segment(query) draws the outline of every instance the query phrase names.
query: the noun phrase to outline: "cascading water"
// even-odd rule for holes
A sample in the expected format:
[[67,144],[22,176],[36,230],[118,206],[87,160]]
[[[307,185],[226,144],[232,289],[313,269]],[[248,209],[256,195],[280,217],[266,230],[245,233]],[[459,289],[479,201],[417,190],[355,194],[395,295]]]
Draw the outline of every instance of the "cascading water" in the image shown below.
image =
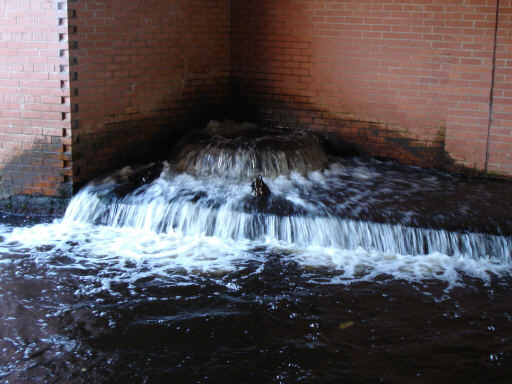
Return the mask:
[[262,128],[247,123],[238,125],[231,122],[222,123],[212,122],[207,128],[188,136],[184,141],[174,157],[172,168],[177,172],[184,172],[197,176],[206,176],[215,175],[223,179],[248,180],[258,175],[269,177],[287,176],[294,172],[302,173],[323,168],[327,163],[327,157],[315,138],[302,132]]
[[[267,180],[274,195],[267,201],[261,202],[251,195],[249,184],[229,182],[222,178],[199,179],[185,174],[171,175],[167,166],[161,177],[150,185],[138,189],[124,196],[117,196],[116,191],[119,186],[114,183],[87,187],[72,201],[64,218],[64,223],[82,222],[121,228],[128,227],[147,230],[157,233],[177,233],[189,236],[205,235],[229,240],[267,242],[280,241],[294,246],[305,247],[311,246],[353,250],[358,248],[405,255],[422,255],[436,252],[475,259],[491,257],[498,262],[509,263],[512,246],[510,237],[410,227],[397,224],[376,223],[340,217],[333,208],[319,200],[318,194],[330,192],[318,190],[312,197],[308,185],[312,181],[297,175],[292,179]],[[323,180],[327,186],[331,183],[327,180]],[[316,177],[323,177],[320,172]]]
[[[161,170],[155,165],[136,170],[127,168],[100,182],[87,186],[72,201],[63,220],[64,226],[79,222],[116,228],[129,228],[176,236],[213,238],[243,244],[245,248],[252,246],[268,246],[291,250],[298,253],[297,259],[308,263],[307,253],[318,253],[321,248],[328,254],[337,254],[349,251],[360,250],[372,256],[358,264],[357,258],[344,265],[343,256],[332,256],[331,264],[340,264],[343,271],[365,270],[372,275],[391,260],[397,264],[382,271],[403,276],[403,270],[409,270],[412,278],[416,278],[417,266],[432,272],[418,277],[431,277],[445,274],[439,270],[440,259],[450,258],[460,267],[466,261],[480,261],[482,268],[478,275],[505,270],[511,261],[512,239],[508,236],[470,232],[466,230],[452,231],[403,224],[404,219],[389,223],[372,221],[372,214],[357,214],[366,208],[373,209],[363,195],[372,192],[373,185],[365,189],[365,181],[372,178],[380,189],[386,190],[385,179],[391,177],[397,185],[406,181],[406,172],[379,174],[377,170],[357,162],[337,161],[328,163],[327,156],[313,135],[282,130],[261,130],[249,124],[214,123],[187,138]],[[256,175],[263,175],[272,192],[271,196],[263,201],[251,195],[250,182]],[[148,169],[153,172],[153,182],[142,184],[132,182],[146,174]],[[431,174],[424,185],[415,185],[409,189],[435,187],[438,181]],[[362,179],[357,188],[343,181],[348,178]],[[438,261],[425,268],[425,259],[420,255],[427,255]],[[352,191],[347,200],[340,200],[340,195]],[[400,195],[396,188],[387,194],[395,197]],[[358,201],[347,209],[347,203]]]

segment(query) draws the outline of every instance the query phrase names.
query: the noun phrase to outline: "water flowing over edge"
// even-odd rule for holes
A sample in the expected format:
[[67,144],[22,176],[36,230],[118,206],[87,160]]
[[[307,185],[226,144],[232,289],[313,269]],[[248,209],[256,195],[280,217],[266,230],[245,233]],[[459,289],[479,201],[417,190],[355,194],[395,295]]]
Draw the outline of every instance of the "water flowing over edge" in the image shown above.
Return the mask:
[[171,281],[181,284],[206,276],[217,278],[239,271],[258,273],[270,255],[278,255],[282,262],[296,264],[317,283],[344,283],[387,277],[416,281],[433,279],[443,281],[451,287],[461,284],[464,275],[487,281],[493,278],[511,277],[512,238],[481,233],[465,233],[355,220],[337,216],[318,201],[309,200],[297,192],[293,185],[310,185],[304,177],[268,179],[268,183],[285,212],[262,212],[251,197],[249,185],[242,183],[228,183],[218,178],[199,178],[184,174],[169,174],[165,169],[161,177],[126,194],[115,194],[118,185],[114,182],[86,186],[71,202],[64,218],[53,223],[24,228],[0,227],[0,253],[29,252],[39,261],[54,269],[73,268],[79,271],[97,271],[92,275],[86,274],[93,284],[84,289],[108,289],[111,284],[151,280]]
[[[409,175],[407,170],[384,170],[364,162],[341,163],[329,161],[316,137],[304,132],[260,129],[250,124],[228,123],[213,122],[206,128],[192,134],[173,155],[171,163],[153,163],[140,169],[124,168],[83,188],[71,201],[62,220],[27,228],[15,228],[0,225],[0,253],[27,252],[57,268],[97,269],[97,279],[133,281],[157,276],[185,281],[194,276],[221,275],[245,268],[249,265],[256,274],[269,255],[278,255],[285,262],[302,266],[304,271],[325,270],[312,276],[316,282],[347,282],[363,279],[370,280],[382,275],[411,280],[438,279],[456,285],[464,274],[487,281],[494,277],[511,276],[512,237],[465,231],[453,231],[365,220],[369,211],[383,209],[421,192],[423,197],[409,202],[425,204],[433,192],[453,188],[431,175]],[[250,180],[261,173],[272,192],[268,197],[258,198],[252,194]],[[399,214],[406,216],[419,214],[407,209]],[[469,208],[461,205],[465,215]]]
[[324,167],[328,161],[327,156],[320,145],[317,137],[310,133],[290,130],[259,127],[248,123],[238,124],[231,121],[220,122],[212,121],[204,129],[193,132],[186,137],[174,152],[171,162],[173,170],[179,173],[186,173],[197,176],[218,176],[226,179],[249,180],[259,174],[265,177],[276,177],[297,172],[303,173]]
[[441,230],[410,227],[394,224],[375,223],[344,218],[329,214],[320,215],[314,211],[309,211],[305,214],[283,215],[270,214],[255,212],[242,212],[237,209],[235,202],[229,200],[223,204],[212,202],[203,205],[188,196],[184,199],[167,202],[164,197],[151,194],[151,198],[144,194],[133,194],[119,199],[115,198],[106,201],[101,197],[105,195],[104,187],[89,187],[80,192],[71,203],[64,218],[65,223],[78,222],[99,224],[118,228],[127,227],[159,233],[215,237],[220,239],[237,241],[280,242],[299,247],[322,247],[346,250],[364,249],[368,251],[375,251],[408,255],[424,255],[436,252],[452,256],[474,259],[489,258],[498,262],[511,263],[512,238],[479,233],[464,233]]

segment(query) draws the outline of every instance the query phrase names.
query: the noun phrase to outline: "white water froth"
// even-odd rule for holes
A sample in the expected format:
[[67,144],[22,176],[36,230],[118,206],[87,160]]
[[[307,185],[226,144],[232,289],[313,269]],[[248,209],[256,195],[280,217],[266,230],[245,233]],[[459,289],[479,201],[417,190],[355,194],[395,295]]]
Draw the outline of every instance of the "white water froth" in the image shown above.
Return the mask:
[[344,218],[337,216],[334,211],[307,192],[314,186],[328,188],[330,184],[320,172],[312,172],[307,179],[295,173],[290,178],[280,177],[268,180],[276,207],[275,211],[262,211],[258,206],[259,202],[250,199],[250,187],[244,184],[228,183],[218,178],[199,179],[185,174],[159,179],[143,189],[119,198],[112,196],[112,185],[91,186],[86,188],[73,199],[64,218],[65,223],[79,222],[100,224],[119,228],[130,227],[158,233],[177,234],[188,236],[205,236],[238,241],[280,241],[295,246],[305,247],[316,246],[349,250],[358,248],[409,255],[421,255],[435,252],[474,259],[489,257],[505,263],[510,263],[511,238],[475,233],[462,233],[402,226],[398,224],[384,224]]
[[[322,271],[328,270],[326,282],[346,282],[371,279],[384,275],[411,281],[435,279],[447,282],[451,286],[459,284],[465,275],[488,281],[494,277],[512,276],[510,251],[512,242],[508,237],[474,233],[461,233],[352,220],[336,216],[329,206],[316,200],[310,193],[313,187],[328,189],[337,183],[336,177],[344,172],[343,167],[335,165],[323,172],[312,172],[306,177],[297,174],[266,180],[272,192],[277,209],[262,212],[250,195],[250,187],[244,183],[231,182],[215,177],[199,178],[184,174],[171,174],[166,168],[160,178],[125,195],[116,195],[114,182],[86,187],[72,200],[64,218],[53,223],[24,228],[0,227],[0,255],[16,252],[25,252],[55,268],[99,269],[91,279],[100,280],[102,289],[106,289],[114,282],[134,282],[143,278],[188,282],[191,278],[226,275],[251,265],[254,272],[262,268],[269,253],[280,256],[284,264],[296,263],[307,273],[314,273],[314,281],[322,281]],[[60,262],[58,257],[66,257],[66,262]]]
[[[98,282],[97,290],[109,290],[113,284],[122,282],[132,284],[141,279],[146,279],[185,284],[198,277],[220,278],[250,265],[258,274],[267,260],[265,255],[270,253],[280,255],[283,264],[296,263],[308,273],[313,273],[314,281],[328,283],[348,283],[352,281],[369,280],[385,275],[410,281],[417,281],[434,279],[446,282],[450,287],[459,285],[464,275],[488,281],[494,277],[512,276],[510,265],[492,258],[473,259],[462,256],[450,256],[437,252],[424,255],[409,255],[358,248],[351,250],[328,247],[312,246],[305,247],[275,240],[255,241],[236,241],[209,236],[186,236],[179,234],[157,234],[151,231],[129,228],[118,228],[76,223],[70,224],[62,221],[25,228],[3,229],[4,241],[0,243],[0,255],[17,252],[30,254],[38,263],[42,263],[53,269],[91,270],[96,272],[90,276],[80,276],[80,279],[87,279]],[[66,261],[60,262],[59,257],[65,257]],[[325,271],[329,272],[326,277],[322,276]]]
[[[13,254],[28,254],[38,263],[59,273],[61,269],[76,274],[79,279],[87,283],[80,288],[89,292],[95,291],[111,290],[113,284],[122,283],[133,284],[142,279],[149,281],[159,281],[165,284],[189,284],[191,280],[204,277],[219,278],[244,266],[248,260],[257,261],[257,256],[248,254],[244,249],[244,245],[233,242],[225,242],[217,238],[201,236],[177,236],[130,228],[117,228],[80,223],[70,223],[59,220],[49,224],[40,224],[32,227],[16,228],[4,227],[2,233],[4,241],[0,242],[0,260]],[[85,274],[79,271],[90,271]]]

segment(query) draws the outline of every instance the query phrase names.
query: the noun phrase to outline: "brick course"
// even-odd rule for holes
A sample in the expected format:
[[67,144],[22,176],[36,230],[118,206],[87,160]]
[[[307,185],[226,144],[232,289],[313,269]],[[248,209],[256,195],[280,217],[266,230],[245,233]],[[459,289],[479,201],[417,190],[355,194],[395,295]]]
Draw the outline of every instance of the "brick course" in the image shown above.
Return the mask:
[[67,64],[67,14],[61,9],[65,2],[48,0],[0,0],[0,94],[0,195],[15,194],[35,194],[52,195],[69,193],[71,168],[63,165],[64,160],[70,161],[70,153],[64,142],[70,131],[70,112]]
[[183,132],[210,119],[229,116],[279,126],[318,131],[352,146],[367,154],[422,166],[433,166],[461,172],[512,177],[512,0],[357,0],[237,0],[125,0],[0,0],[0,194],[16,193],[57,195],[112,169],[170,149]]
[[70,40],[71,96],[73,128],[73,150],[74,182],[79,184],[97,175],[159,151],[169,151],[184,130],[194,125],[204,124],[208,119],[226,116],[228,104],[230,61],[230,23],[229,0],[195,0],[169,1],[129,0],[125,1],[84,1],[70,2]]
[[497,0],[463,1],[420,0],[416,1],[306,1],[248,0],[232,3],[232,76],[236,109],[256,119],[274,124],[316,130],[334,135],[371,155],[395,159],[405,163],[479,173],[487,167],[496,174],[510,175],[510,146],[503,143],[510,131],[505,129],[499,138],[495,126],[502,124],[506,126],[511,120],[507,114],[505,90],[510,82],[507,65],[510,54],[510,0],[501,2],[495,87],[495,105],[491,142],[487,148]]

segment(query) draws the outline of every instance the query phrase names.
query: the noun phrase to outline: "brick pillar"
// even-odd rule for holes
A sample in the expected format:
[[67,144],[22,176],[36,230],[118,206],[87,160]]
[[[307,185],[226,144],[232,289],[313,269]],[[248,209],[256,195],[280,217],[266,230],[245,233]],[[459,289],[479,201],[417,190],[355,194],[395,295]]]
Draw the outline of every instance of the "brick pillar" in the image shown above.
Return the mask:
[[30,1],[4,0],[0,2],[0,188],[0,195],[19,194],[29,194],[56,195],[69,193],[71,183],[70,130],[71,126],[70,109],[67,19],[66,2],[54,0],[34,0]]

